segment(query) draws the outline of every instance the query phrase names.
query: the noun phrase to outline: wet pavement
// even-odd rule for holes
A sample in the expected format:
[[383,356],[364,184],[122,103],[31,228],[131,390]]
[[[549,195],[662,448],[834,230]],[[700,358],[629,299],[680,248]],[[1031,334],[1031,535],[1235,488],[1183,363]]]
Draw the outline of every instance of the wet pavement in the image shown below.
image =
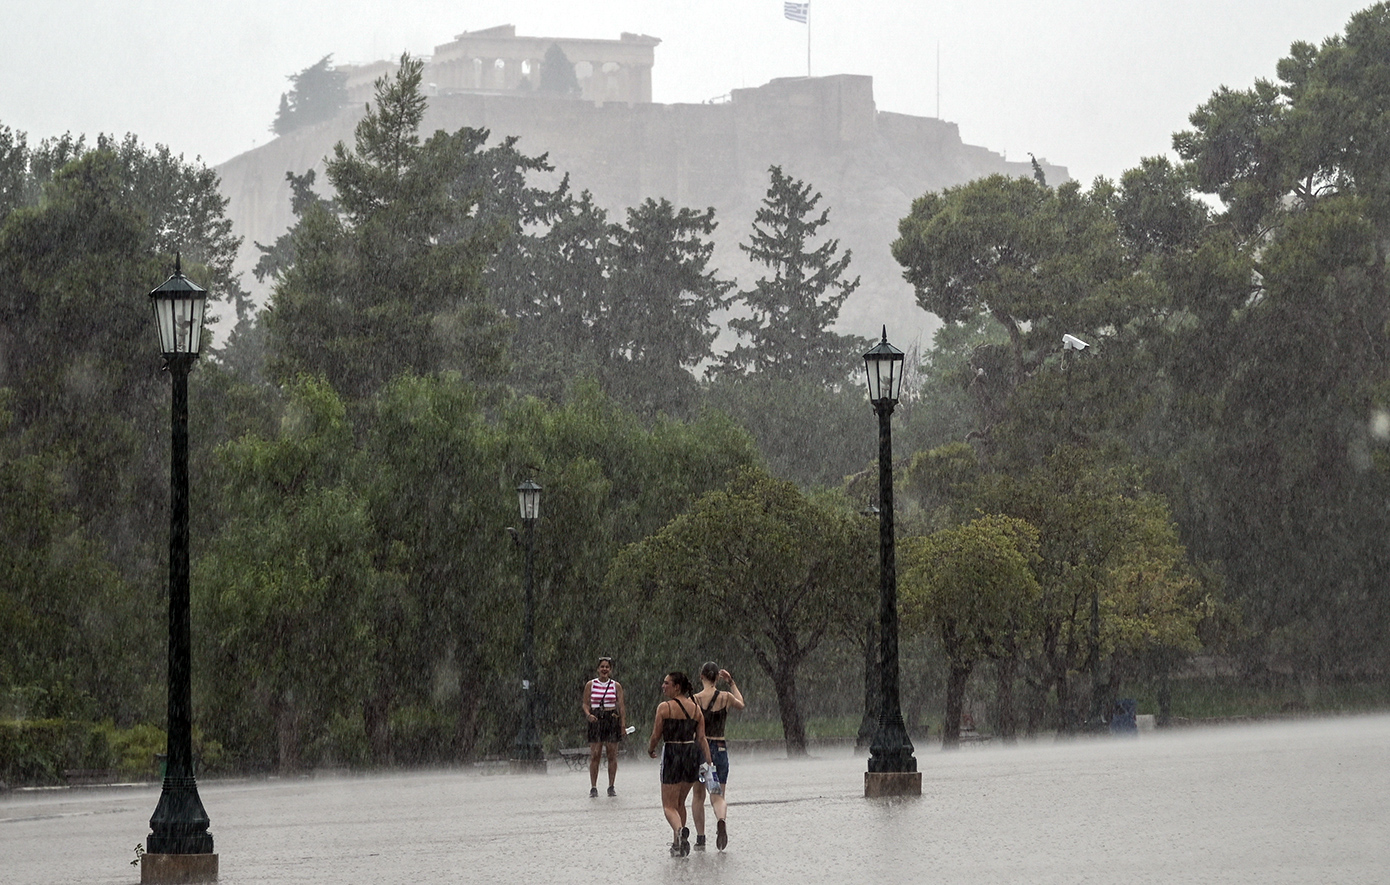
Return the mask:
[[[1380,883],[1390,880],[1390,715],[1145,734],[1136,739],[1091,739],[943,752],[934,744],[917,748],[924,793],[919,800],[864,800],[864,760],[837,749],[806,761],[733,755],[728,849],[669,858],[669,832],[660,813],[655,762],[628,760],[618,773],[618,797],[589,799],[587,771],[568,771],[557,759],[546,776],[485,775],[467,771],[200,783],[226,885],[289,883],[684,883],[1054,883]],[[0,884],[137,883],[134,846],[144,840],[159,788],[154,785],[0,793]]]

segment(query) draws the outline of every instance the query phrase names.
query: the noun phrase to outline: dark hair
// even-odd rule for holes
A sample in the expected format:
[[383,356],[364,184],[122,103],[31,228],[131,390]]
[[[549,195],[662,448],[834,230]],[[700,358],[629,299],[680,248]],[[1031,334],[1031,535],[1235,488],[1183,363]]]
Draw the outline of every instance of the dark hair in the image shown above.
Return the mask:
[[670,671],[667,676],[673,684],[680,688],[682,693],[687,696],[693,693],[692,686],[688,678],[684,672],[678,671]]
[[715,683],[719,674],[719,667],[715,662],[710,661],[703,664],[700,671],[700,675],[705,679]]
[[611,666],[613,663],[613,658],[607,655],[598,657],[598,663],[608,662]]

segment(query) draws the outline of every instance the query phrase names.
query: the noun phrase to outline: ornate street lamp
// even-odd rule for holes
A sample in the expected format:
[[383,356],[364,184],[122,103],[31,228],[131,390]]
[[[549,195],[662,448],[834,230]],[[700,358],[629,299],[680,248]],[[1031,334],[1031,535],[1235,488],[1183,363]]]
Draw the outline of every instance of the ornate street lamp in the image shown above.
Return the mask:
[[192,756],[191,698],[191,647],[189,565],[188,414],[187,380],[190,369],[199,354],[207,291],[184,277],[178,257],[173,275],[150,293],[162,351],[172,382],[171,485],[171,516],[169,542],[168,692],[166,765],[159,802],[150,822],[151,829],[142,858],[142,882],[216,881],[218,870],[208,818],[198,794]]
[[900,710],[898,650],[898,622],[894,538],[894,510],[892,486],[891,414],[899,399],[904,367],[904,353],[887,342],[885,325],[882,342],[864,355],[869,398],[877,413],[879,426],[880,526],[880,700],[878,728],[869,749],[870,754],[865,779],[865,797],[921,795],[921,777]]
[[528,478],[518,486],[517,490],[524,535],[524,610],[523,633],[523,678],[524,716],[520,731],[515,740],[511,767],[513,772],[546,773],[546,762],[536,723],[536,678],[534,656],[534,594],[533,587],[534,529],[539,513],[541,486]]

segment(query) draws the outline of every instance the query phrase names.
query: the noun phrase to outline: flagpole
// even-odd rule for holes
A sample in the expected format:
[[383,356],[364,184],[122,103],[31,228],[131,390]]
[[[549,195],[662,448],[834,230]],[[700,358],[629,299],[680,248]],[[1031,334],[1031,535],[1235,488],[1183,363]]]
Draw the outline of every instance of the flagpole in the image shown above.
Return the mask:
[[808,11],[806,24],[807,30],[807,77],[811,78],[811,44],[809,14],[809,9]]

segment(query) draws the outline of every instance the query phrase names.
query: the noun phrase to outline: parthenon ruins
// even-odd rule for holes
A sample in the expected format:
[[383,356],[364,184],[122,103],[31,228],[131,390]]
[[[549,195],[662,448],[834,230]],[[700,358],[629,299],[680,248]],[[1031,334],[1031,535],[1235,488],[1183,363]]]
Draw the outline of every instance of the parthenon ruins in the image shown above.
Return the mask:
[[[552,46],[558,46],[574,69],[582,93],[577,98],[598,103],[650,103],[652,99],[651,73],[654,61],[654,48],[661,42],[659,38],[625,32],[616,40],[516,36],[513,24],[458,34],[452,42],[436,46],[433,55],[426,60],[423,76],[432,94],[475,93],[513,93],[535,91],[540,84],[541,62]],[[396,68],[393,62],[381,61],[363,65],[342,65],[337,68],[348,75],[348,95],[355,104],[372,100],[374,80]]]

